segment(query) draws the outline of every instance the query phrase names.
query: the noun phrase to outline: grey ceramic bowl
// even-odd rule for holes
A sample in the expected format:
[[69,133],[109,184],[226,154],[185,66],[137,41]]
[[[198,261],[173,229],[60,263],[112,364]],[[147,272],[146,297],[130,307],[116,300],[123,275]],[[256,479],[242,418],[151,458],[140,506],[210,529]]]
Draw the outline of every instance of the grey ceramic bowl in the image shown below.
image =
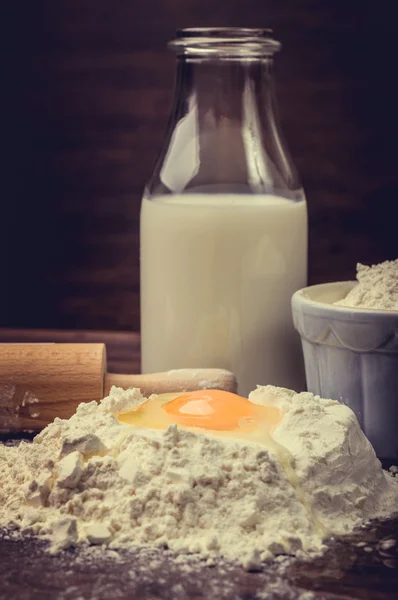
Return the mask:
[[386,458],[398,458],[398,312],[335,306],[334,302],[343,298],[357,282],[338,282],[311,286],[300,290],[293,295],[292,306],[294,324],[301,337],[303,349],[308,390],[325,398],[337,399],[351,407],[356,414],[362,428],[374,447],[379,457]]

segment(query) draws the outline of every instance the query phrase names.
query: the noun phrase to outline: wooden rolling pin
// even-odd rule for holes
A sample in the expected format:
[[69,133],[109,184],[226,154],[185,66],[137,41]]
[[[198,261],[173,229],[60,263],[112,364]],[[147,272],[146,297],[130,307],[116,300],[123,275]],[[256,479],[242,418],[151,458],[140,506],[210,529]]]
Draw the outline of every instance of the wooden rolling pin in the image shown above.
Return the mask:
[[112,374],[106,372],[106,349],[104,344],[99,343],[51,344],[0,344],[0,433],[31,430],[35,431],[40,430],[56,418],[68,418],[74,413],[79,403],[101,399],[108,394],[112,384],[124,388],[138,387],[145,396],[156,393],[212,388],[235,392],[237,386],[235,377],[231,372],[220,369],[181,369],[167,372],[144,375]]

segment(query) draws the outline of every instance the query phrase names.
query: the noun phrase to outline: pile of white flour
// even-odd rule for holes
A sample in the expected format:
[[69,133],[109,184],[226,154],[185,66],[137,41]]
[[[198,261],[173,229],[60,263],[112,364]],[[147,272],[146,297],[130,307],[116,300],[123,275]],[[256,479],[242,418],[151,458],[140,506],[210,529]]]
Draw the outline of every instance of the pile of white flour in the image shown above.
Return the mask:
[[353,307],[394,311],[398,311],[398,259],[392,261],[388,261],[372,266],[368,266],[358,263],[357,268],[357,277],[358,283],[347,295],[344,299],[334,303],[338,305]]
[[22,533],[42,536],[50,540],[52,552],[77,544],[96,544],[115,549],[135,546],[165,546],[181,554],[196,553],[207,559],[223,556],[250,568],[278,554],[298,554],[322,550],[325,537],[348,532],[368,518],[387,516],[398,509],[398,482],[383,470],[370,444],[361,431],[353,412],[346,406],[305,393],[297,394],[284,388],[260,387],[249,396],[255,404],[274,405],[283,411],[285,417],[273,433],[274,440],[284,447],[283,457],[255,443],[211,437],[204,432],[188,431],[172,425],[165,431],[142,429],[120,424],[114,415],[143,401],[139,390],[112,389],[111,394],[100,403],[81,404],[69,420],[57,419],[35,438],[33,443],[22,442],[18,447],[0,446],[0,526],[17,529]]

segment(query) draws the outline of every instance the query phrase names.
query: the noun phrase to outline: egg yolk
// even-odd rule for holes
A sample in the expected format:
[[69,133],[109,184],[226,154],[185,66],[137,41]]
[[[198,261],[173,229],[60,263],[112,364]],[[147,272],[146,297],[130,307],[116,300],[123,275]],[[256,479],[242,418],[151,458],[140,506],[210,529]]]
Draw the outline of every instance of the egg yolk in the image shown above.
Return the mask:
[[242,420],[250,420],[256,417],[255,405],[250,402],[246,399],[230,392],[215,390],[203,390],[183,394],[163,405],[163,408],[168,415],[172,417],[175,422],[187,427],[199,427],[214,430],[230,430],[236,428]]
[[137,407],[116,415],[119,421],[126,424],[159,429],[164,429],[173,423],[189,428],[200,428],[217,431],[230,431],[235,430],[248,431],[252,430],[261,424],[265,424],[269,430],[282,420],[282,415],[278,408],[270,406],[261,406],[254,404],[247,399],[233,393],[219,390],[210,389],[208,390],[200,390],[179,395],[175,394],[172,400],[167,393],[167,401],[162,403],[162,395],[151,398]]

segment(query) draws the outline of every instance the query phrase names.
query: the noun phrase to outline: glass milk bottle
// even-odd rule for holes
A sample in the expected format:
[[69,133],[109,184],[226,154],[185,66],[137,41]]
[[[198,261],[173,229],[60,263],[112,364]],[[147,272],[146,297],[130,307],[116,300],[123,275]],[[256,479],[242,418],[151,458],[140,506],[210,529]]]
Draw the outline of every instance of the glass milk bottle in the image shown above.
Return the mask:
[[189,367],[217,367],[232,370],[238,378],[240,394],[246,395],[258,385],[271,384],[300,390],[304,388],[304,372],[299,339],[293,327],[290,304],[292,294],[307,283],[307,214],[305,196],[283,140],[277,118],[272,70],[273,56],[281,47],[268,30],[227,28],[180,30],[170,46],[177,54],[177,74],[174,101],[167,132],[153,175],[145,190],[141,210],[141,311],[142,369],[144,373]]

